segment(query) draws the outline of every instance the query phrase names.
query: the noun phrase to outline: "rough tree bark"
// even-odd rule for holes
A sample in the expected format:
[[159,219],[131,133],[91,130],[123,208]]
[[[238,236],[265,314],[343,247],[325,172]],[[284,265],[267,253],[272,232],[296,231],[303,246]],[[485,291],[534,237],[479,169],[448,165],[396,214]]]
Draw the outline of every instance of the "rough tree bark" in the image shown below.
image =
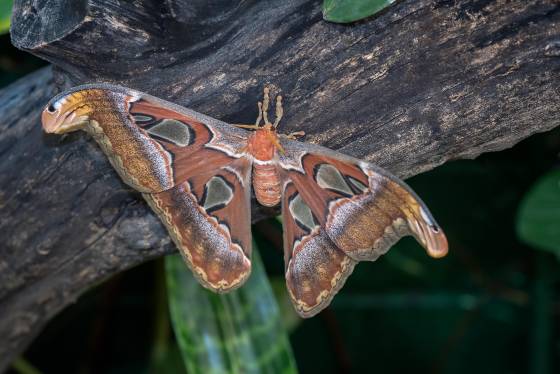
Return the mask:
[[106,81],[137,88],[229,122],[252,122],[256,114],[255,103],[265,82],[276,86],[284,94],[286,107],[283,132],[306,130],[309,140],[376,163],[404,178],[425,171],[452,159],[472,158],[484,152],[501,150],[534,133],[550,129],[560,123],[560,5],[557,0],[404,0],[375,18],[347,26],[322,22],[319,1],[299,0],[239,1],[220,0],[119,2],[111,0],[15,0],[11,31],[13,44],[53,63],[56,69],[46,68],[0,91],[0,283],[0,372],[35,337],[48,320],[88,288],[114,273],[174,250],[161,225],[134,191],[122,184],[95,143],[82,133],[62,138],[42,135],[39,118],[42,105],[61,88],[80,83]]

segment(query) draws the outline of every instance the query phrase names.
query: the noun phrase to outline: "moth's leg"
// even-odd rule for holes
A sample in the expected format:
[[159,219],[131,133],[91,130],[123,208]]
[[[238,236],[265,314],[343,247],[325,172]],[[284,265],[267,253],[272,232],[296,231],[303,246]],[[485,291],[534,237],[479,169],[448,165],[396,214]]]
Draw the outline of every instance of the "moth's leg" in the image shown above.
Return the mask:
[[262,104],[259,100],[258,105],[258,112],[259,110],[258,116],[255,123],[255,126],[258,128],[260,124],[262,116],[263,116],[263,111]]
[[[247,138],[246,136],[242,136],[237,134],[232,134],[230,135],[238,139],[243,140],[245,141]],[[235,125],[236,127],[238,126],[236,125]],[[253,125],[248,125],[251,126]]]
[[[262,114],[264,121],[265,125],[269,125],[271,124],[268,119],[269,96],[269,87],[265,86],[264,89],[263,101],[262,106]],[[261,108],[261,105],[259,105],[259,108]]]
[[240,128],[253,129],[258,129],[261,127],[257,125],[245,124],[232,124],[235,126]]
[[280,137],[285,138],[291,140],[295,140],[300,137],[305,136],[305,132],[303,131],[296,131],[298,132],[293,132],[289,134],[279,134]]
[[270,135],[269,138],[270,140],[279,151],[281,154],[285,154],[285,151],[276,135]]
[[283,115],[282,98],[282,96],[278,95],[276,99],[276,112],[275,121],[273,125],[274,128],[277,128],[280,121]]

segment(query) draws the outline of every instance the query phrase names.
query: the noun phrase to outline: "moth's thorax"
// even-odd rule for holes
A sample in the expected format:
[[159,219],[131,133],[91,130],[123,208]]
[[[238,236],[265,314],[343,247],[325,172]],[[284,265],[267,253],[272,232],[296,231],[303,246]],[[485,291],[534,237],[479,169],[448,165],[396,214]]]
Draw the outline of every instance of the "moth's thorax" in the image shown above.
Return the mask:
[[279,142],[277,133],[276,133],[275,129],[268,126],[265,126],[254,131],[248,140],[246,151],[250,154],[256,159],[260,161],[268,161],[273,159],[276,153],[276,145]]

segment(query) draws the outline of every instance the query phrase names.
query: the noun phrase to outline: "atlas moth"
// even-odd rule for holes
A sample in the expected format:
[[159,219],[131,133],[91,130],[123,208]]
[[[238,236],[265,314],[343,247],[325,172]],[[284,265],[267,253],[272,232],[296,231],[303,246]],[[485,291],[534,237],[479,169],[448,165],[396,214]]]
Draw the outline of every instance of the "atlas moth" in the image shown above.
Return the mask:
[[286,135],[276,132],[283,113],[281,96],[277,96],[274,123],[268,119],[269,89],[265,87],[263,101],[258,103],[258,116],[254,125],[231,125],[164,100],[128,88],[105,84],[90,84],[73,88],[54,97],[42,112],[43,129],[48,133],[60,134],[83,129],[94,138],[125,183],[139,191],[164,224],[188,266],[201,285],[216,292],[227,292],[243,285],[251,272],[251,186],[259,203],[266,206],[281,205],[287,290],[296,310],[303,317],[313,316],[328,305],[359,261],[374,261],[403,236],[412,235],[425,247],[429,255],[436,258],[444,256],[448,251],[447,239],[423,202],[405,183],[381,168],[317,145],[296,141],[302,132]]

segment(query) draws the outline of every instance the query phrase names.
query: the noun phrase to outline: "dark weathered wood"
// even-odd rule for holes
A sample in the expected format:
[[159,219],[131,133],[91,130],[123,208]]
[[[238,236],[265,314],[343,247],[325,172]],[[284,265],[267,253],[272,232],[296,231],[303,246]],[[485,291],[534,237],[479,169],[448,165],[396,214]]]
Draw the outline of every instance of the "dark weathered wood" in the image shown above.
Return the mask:
[[41,134],[39,108],[62,86],[104,80],[136,88],[230,122],[253,122],[263,83],[269,83],[281,90],[285,98],[286,111],[282,126],[285,132],[305,130],[309,140],[376,163],[406,178],[452,159],[477,157],[480,153],[501,150],[534,133],[560,125],[560,4],[555,0],[456,0],[403,0],[379,17],[348,26],[322,22],[319,2],[299,0],[251,1],[172,1],[116,2],[105,0],[51,1],[15,1],[12,36],[14,44],[56,64],[56,74],[46,69],[0,91],[0,277],[0,371],[15,357],[54,314],[76,299],[87,288],[114,273],[173,250],[163,228],[134,191],[122,184],[94,142],[82,133],[63,138]]

